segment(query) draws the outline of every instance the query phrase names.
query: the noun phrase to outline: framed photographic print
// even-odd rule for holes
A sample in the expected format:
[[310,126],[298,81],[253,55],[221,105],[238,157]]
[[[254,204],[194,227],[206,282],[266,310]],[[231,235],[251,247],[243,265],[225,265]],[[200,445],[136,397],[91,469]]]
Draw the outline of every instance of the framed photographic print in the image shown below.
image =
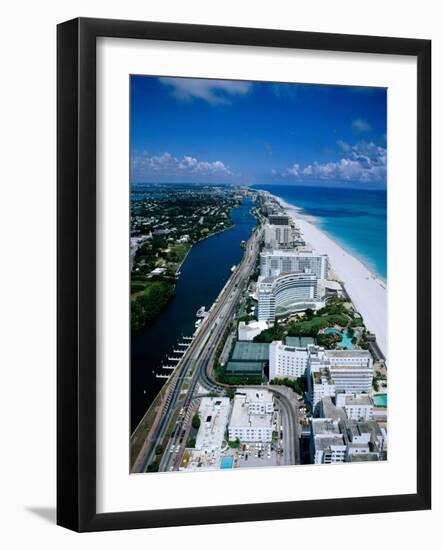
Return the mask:
[[58,524],[77,531],[91,531],[428,509],[431,501],[430,390],[430,138],[431,134],[430,47],[429,40],[79,18],[58,25]]

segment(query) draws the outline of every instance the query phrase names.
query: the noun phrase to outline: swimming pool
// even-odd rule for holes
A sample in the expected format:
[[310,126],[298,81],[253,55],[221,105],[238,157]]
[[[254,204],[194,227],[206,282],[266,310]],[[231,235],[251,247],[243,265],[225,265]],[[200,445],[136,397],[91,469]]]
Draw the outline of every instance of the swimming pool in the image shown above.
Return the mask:
[[354,346],[351,340],[352,339],[349,335],[347,329],[344,333],[339,330],[334,328],[328,328],[324,330],[324,334],[339,334],[342,338],[341,343],[340,341],[337,345],[344,348],[349,350],[354,349]]
[[387,394],[385,393],[381,394],[377,394],[373,396],[373,401],[375,406],[380,407],[387,407]]
[[229,456],[225,456],[227,457],[223,457],[221,461],[221,465],[220,468],[223,469],[231,469],[233,466],[233,457]]

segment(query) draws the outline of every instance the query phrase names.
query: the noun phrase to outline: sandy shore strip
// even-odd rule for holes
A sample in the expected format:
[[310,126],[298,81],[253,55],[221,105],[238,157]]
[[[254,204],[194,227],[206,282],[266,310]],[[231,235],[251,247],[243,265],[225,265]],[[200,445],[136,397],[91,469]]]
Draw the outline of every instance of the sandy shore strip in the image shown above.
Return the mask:
[[301,210],[276,196],[272,195],[293,219],[301,231],[306,242],[312,246],[318,253],[326,253],[329,257],[331,268],[344,285],[355,307],[363,317],[365,325],[369,331],[375,333],[378,346],[387,358],[387,290],[386,283],[374,274],[359,260],[349,253],[311,221],[310,217],[302,215]]

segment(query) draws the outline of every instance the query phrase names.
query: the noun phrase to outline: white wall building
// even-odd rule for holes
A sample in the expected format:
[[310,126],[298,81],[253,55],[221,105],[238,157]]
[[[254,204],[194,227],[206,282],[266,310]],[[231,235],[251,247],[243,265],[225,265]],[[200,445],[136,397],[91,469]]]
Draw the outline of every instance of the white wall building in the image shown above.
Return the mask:
[[373,420],[373,410],[374,408],[372,399],[366,394],[358,394],[338,393],[336,396],[336,407],[342,407],[345,411],[346,415],[349,420]]
[[328,418],[315,418],[311,420],[311,459],[314,464],[325,464],[340,463],[345,461],[347,449],[346,441],[344,436],[341,432],[339,426],[339,421]]
[[295,228],[290,224],[265,224],[264,229],[264,241],[265,247],[270,248],[288,248],[293,247],[297,234]]
[[258,280],[256,293],[258,301],[258,320],[270,321],[274,321],[275,317],[282,316],[309,308],[316,309],[323,306],[318,296],[317,287],[317,279],[315,275],[303,273],[290,273],[277,277],[259,278]]
[[318,279],[327,279],[329,262],[327,254],[321,254],[311,251],[306,251],[300,252],[296,250],[277,250],[264,250],[260,255],[260,275],[263,277],[277,277],[285,273],[291,273],[298,272],[314,274]]
[[359,393],[367,393],[372,390],[373,370],[373,361],[370,353],[366,350],[326,350],[324,353],[326,362],[333,380],[336,386],[336,392]]
[[245,442],[270,442],[272,439],[272,434],[274,426],[273,417],[274,406],[272,394],[266,390],[259,390],[245,389],[235,394],[231,416],[228,429],[229,440],[234,440],[238,439]]
[[196,438],[195,449],[198,451],[203,451],[209,453],[216,453],[221,449],[222,443],[227,425],[230,409],[230,400],[226,397],[202,397],[198,412],[201,422]]
[[372,389],[373,369],[372,358],[369,352],[365,350],[317,350],[312,350],[308,358],[308,376],[309,398],[314,408],[324,396],[328,396],[333,397],[339,393],[351,393],[356,394],[367,393]]
[[309,347],[294,347],[289,345],[285,345],[280,341],[273,341],[269,347],[269,379],[272,380],[275,378],[298,378],[304,375],[307,368],[309,353]]
[[249,321],[248,325],[245,322],[241,321],[238,326],[238,340],[249,341],[253,341],[254,337],[260,334],[262,331],[267,329],[269,325],[266,321]]

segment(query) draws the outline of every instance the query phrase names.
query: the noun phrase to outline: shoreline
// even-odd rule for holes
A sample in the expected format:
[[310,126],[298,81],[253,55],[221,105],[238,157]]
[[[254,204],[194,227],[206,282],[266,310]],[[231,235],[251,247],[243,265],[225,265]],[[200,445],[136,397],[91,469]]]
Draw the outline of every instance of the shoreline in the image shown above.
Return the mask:
[[306,242],[319,252],[328,255],[331,269],[343,284],[357,310],[361,313],[366,327],[369,331],[375,334],[378,346],[387,358],[387,339],[386,335],[387,321],[387,283],[377,275],[358,258],[348,251],[339,243],[312,221],[312,217],[302,214],[300,208],[293,205],[276,195],[269,193],[293,219],[295,223],[299,228]]

